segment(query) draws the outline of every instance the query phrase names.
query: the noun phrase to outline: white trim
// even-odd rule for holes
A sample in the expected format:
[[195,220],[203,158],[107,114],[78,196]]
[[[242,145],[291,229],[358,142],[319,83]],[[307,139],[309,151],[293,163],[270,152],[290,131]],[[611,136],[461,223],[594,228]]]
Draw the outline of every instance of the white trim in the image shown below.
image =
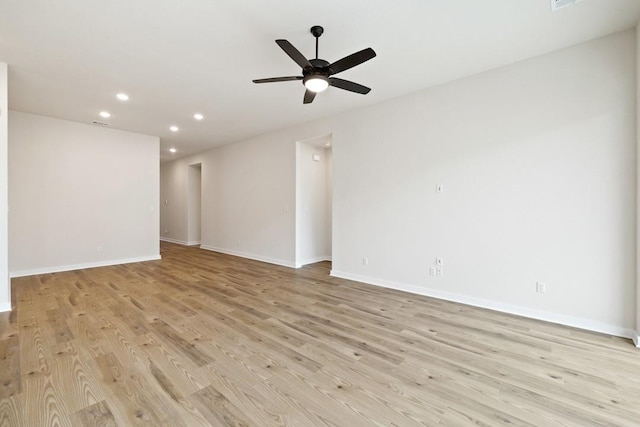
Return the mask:
[[201,245],[199,248],[211,251],[225,254],[254,260],[287,267],[292,268],[296,268],[295,263],[291,262],[262,256],[248,253],[230,250],[209,246],[205,245]]
[[3,312],[9,312],[13,309],[12,308],[10,303],[1,303],[0,306],[0,313]]
[[44,274],[69,271],[76,270],[108,266],[124,264],[158,260],[162,259],[160,255],[154,255],[152,256],[142,257],[110,260],[78,264],[48,267],[10,272],[10,277],[15,278],[40,274]]
[[331,261],[331,256],[320,256],[318,257],[313,258],[300,262],[301,263],[296,263],[296,267],[294,268],[300,268],[306,265],[312,264],[325,261]]
[[196,246],[201,244],[201,241],[186,241],[174,239],[166,237],[160,237],[160,240],[163,241],[171,243],[178,244],[186,246]]
[[189,242],[181,240],[174,239],[166,237],[160,237],[160,241],[164,241],[166,242],[178,244],[187,246],[188,244],[189,246]]
[[380,279],[332,270],[330,276],[361,282],[368,284],[417,294],[435,298],[469,305],[549,322],[607,334],[631,339],[638,340],[637,334],[631,329],[587,319],[513,305],[472,297],[430,289],[419,286],[392,282]]
[[633,340],[636,347],[640,348],[640,332],[638,331],[637,331],[632,335],[634,335]]

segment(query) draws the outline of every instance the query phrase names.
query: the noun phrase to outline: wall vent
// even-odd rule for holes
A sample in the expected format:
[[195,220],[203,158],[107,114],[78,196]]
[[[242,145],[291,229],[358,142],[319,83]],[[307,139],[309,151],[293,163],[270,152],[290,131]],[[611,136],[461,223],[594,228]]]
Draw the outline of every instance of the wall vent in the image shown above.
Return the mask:
[[551,10],[554,11],[574,4],[582,1],[584,0],[551,0]]
[[91,123],[94,125],[101,126],[105,126],[103,127],[109,126],[109,124],[104,122],[96,121],[98,120],[93,120]]

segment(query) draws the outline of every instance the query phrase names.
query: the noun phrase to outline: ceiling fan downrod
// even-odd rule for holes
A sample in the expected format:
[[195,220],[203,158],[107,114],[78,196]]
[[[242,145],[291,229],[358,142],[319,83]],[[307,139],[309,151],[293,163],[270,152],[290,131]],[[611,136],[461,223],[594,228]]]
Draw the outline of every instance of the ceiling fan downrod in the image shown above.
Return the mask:
[[316,45],[316,52],[315,59],[318,59],[318,53],[319,37],[323,34],[324,30],[322,26],[316,26],[318,25],[311,27],[310,31],[313,36],[315,37]]

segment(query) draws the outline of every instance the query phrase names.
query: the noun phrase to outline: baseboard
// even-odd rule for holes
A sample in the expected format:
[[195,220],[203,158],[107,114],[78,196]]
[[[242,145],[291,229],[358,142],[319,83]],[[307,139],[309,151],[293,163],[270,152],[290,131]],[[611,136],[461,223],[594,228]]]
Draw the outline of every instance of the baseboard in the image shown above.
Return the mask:
[[185,245],[185,246],[189,245],[189,242],[181,240],[174,239],[166,237],[160,237],[160,241],[163,241],[176,244]]
[[10,272],[10,278],[16,278],[40,274],[44,274],[61,272],[84,269],[101,267],[124,264],[149,261],[158,260],[162,259],[160,255],[154,255],[152,256],[122,259],[109,260],[77,264],[70,265],[56,266],[34,269],[25,270]]
[[4,303],[0,303],[0,313],[3,312],[10,312],[12,309],[12,307],[10,303],[6,302]]
[[300,268],[306,265],[312,264],[325,261],[331,261],[332,256],[318,256],[320,257],[311,258],[309,259],[296,264],[295,268]]
[[634,334],[633,340],[636,347],[640,348],[640,333],[639,331],[635,331]]
[[291,268],[296,268],[295,263],[287,261],[266,257],[249,253],[237,251],[214,247],[206,245],[201,245],[200,248],[211,251],[225,254],[254,260],[277,265],[283,266]]
[[178,244],[186,246],[197,246],[201,244],[201,241],[186,241],[174,239],[166,237],[160,237],[160,241],[163,241],[171,243]]
[[637,343],[639,339],[636,331],[618,326],[582,318],[507,304],[435,290],[414,285],[404,284],[333,270],[329,273],[331,276],[355,281],[377,286],[408,292],[416,294],[478,307],[511,314],[596,332],[632,339]]

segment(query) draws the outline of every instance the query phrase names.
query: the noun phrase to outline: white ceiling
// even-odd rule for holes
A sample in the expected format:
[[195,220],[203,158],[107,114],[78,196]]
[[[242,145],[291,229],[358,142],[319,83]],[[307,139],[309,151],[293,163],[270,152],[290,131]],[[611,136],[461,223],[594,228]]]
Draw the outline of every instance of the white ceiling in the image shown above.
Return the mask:
[[[161,137],[161,159],[176,158],[301,122],[343,112],[634,27],[640,18],[640,0],[587,0],[551,13],[549,0],[356,0],[345,1],[259,0],[0,0],[0,60],[9,64],[9,104],[11,109],[86,123],[96,119],[108,122],[112,127]],[[308,29],[317,23],[326,29],[320,40],[320,57],[331,62],[370,46],[379,56],[338,76],[373,88],[366,96],[331,88],[317,96],[313,104],[302,105],[304,89],[300,81],[255,85],[251,79],[300,74],[300,69],[273,41],[281,37],[288,40],[308,57],[314,56],[314,39]],[[128,103],[117,102],[114,95],[121,90],[132,97]],[[97,114],[104,109],[112,113],[111,119],[101,119]],[[203,122],[196,122],[192,116],[196,111],[205,114]],[[176,134],[168,130],[173,123],[181,128]],[[172,156],[167,149],[173,145],[179,150]]]

